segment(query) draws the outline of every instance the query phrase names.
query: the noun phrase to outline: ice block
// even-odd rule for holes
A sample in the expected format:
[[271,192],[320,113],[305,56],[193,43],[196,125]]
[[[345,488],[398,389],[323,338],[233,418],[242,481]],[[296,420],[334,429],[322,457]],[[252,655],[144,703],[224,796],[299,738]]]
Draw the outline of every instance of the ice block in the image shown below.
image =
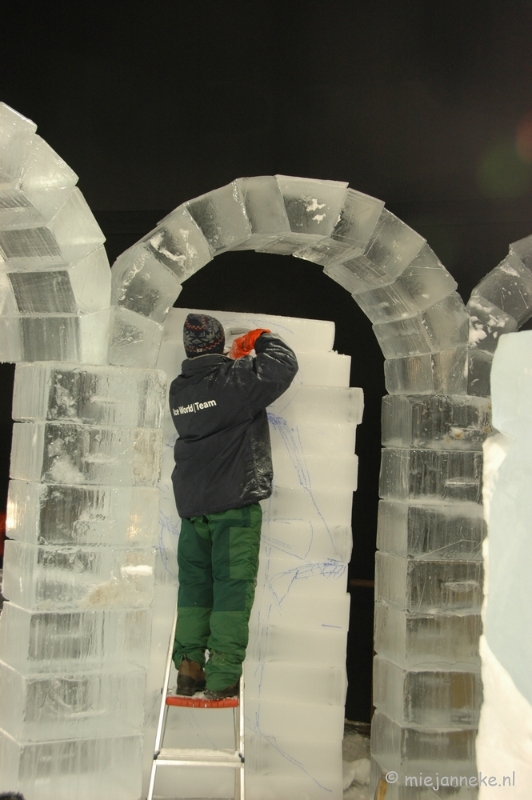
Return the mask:
[[386,358],[392,359],[428,353],[434,353],[467,344],[469,332],[469,318],[461,298],[457,293],[453,292],[445,298],[414,316],[394,321],[374,324],[373,330],[383,353]]
[[63,672],[25,675],[0,661],[0,712],[6,733],[19,741],[27,742],[60,739],[73,739],[106,736],[120,736],[142,732],[144,718],[143,704],[138,700],[144,695],[146,687],[146,674],[144,668],[134,667],[105,672],[89,671],[74,673]]
[[146,667],[149,663],[150,649],[151,612],[147,609],[118,609],[108,610],[96,609],[73,612],[26,611],[12,603],[5,603],[0,620],[0,650],[3,662],[25,674],[69,672],[81,672],[88,669],[109,670],[115,665],[124,663]]
[[14,424],[11,463],[11,477],[31,481],[38,481],[62,484],[82,484],[155,486],[159,478],[162,441],[162,431],[150,429],[86,426],[73,423],[33,422]]
[[340,388],[325,386],[293,385],[268,408],[271,412],[283,417],[287,423],[315,423],[321,420],[329,422],[340,423],[348,422],[357,425],[361,423],[364,405],[362,388]]
[[424,727],[403,727],[378,710],[373,717],[371,740],[371,750],[373,757],[386,765],[386,769],[398,771],[401,776],[408,775],[418,775],[422,772],[428,773],[427,764],[432,763],[433,773],[451,775],[476,776],[475,751],[476,729],[457,726],[436,730]]
[[476,503],[454,503],[416,504],[385,500],[380,500],[379,505],[377,540],[377,547],[382,550],[406,557],[433,560],[480,560],[482,556],[481,550],[486,528],[482,506]]
[[[309,561],[278,552],[273,556],[263,558],[259,566],[257,583],[272,596],[275,603],[283,604],[288,595],[294,597],[300,594],[327,597],[344,596],[347,589],[347,564],[331,558],[323,561]],[[304,627],[304,622],[300,621]]]
[[300,178],[281,175],[275,175],[282,196],[291,232],[280,236],[277,240],[262,247],[260,251],[290,254],[329,235],[337,222],[346,196],[347,183]]
[[239,250],[260,249],[283,236],[290,233],[290,226],[282,196],[277,180],[272,176],[249,177],[236,180],[244,200],[246,213],[251,225],[251,235],[246,241],[232,249]]
[[500,347],[493,362],[492,375],[493,384],[497,391],[496,400],[493,405],[494,424],[499,431],[519,439],[532,421],[532,408],[528,399],[532,396],[532,374],[529,369],[530,363],[530,354],[532,347],[532,331],[520,331],[501,340]]
[[[301,449],[298,441],[287,435],[284,439],[285,449],[272,452],[272,457],[274,472],[274,482],[276,487],[297,488],[301,487],[310,491],[323,490],[352,492],[356,490],[358,475],[358,457],[354,455],[335,456],[305,455]],[[274,419],[270,416],[270,422]]]
[[31,482],[12,480],[9,486],[7,513],[7,535],[12,539],[34,544],[83,546],[88,545],[112,546],[122,544],[134,547],[149,547],[155,544],[158,525],[158,489],[143,487],[83,486]]
[[245,210],[245,204],[237,180],[232,183],[191,200],[186,205],[188,211],[201,231],[208,243],[213,257],[224,251],[229,250],[247,240],[252,232],[251,226]]
[[273,661],[306,664],[312,663],[316,666],[330,665],[332,663],[342,663],[345,659],[345,654],[347,631],[331,627],[311,628],[292,627],[288,624],[270,624],[265,627],[259,627],[252,632],[250,627],[250,639],[247,651],[247,657],[253,661],[269,662]]
[[343,702],[336,705],[331,705],[309,701],[305,702],[286,702],[261,698],[252,697],[246,698],[246,713],[253,719],[257,719],[261,734],[267,737],[284,737],[292,740],[307,741],[320,740],[341,742],[343,734],[345,707]]
[[44,610],[72,610],[98,608],[149,608],[153,599],[154,549],[132,549],[117,546],[113,547],[37,545],[16,541],[8,541],[5,547],[6,556],[3,579],[3,594],[8,600],[25,609]]
[[274,485],[272,496],[261,504],[263,508],[264,520],[300,520],[314,524],[326,521],[328,525],[350,525],[351,520],[352,496],[350,492],[329,491],[320,489],[316,490],[300,486],[292,489]]
[[114,305],[124,308],[160,323],[164,321],[170,309],[182,290],[182,286],[178,277],[169,269],[152,255],[144,245],[136,245],[121,255],[114,264],[112,270],[112,293],[111,298]]
[[468,302],[466,309],[470,317],[469,346],[492,354],[498,345],[503,334],[515,331],[518,326],[517,320],[494,305],[476,293]]
[[435,729],[458,727],[473,727],[477,725],[482,698],[482,687],[479,669],[461,670],[424,669],[406,670],[376,655],[373,664],[373,701],[376,708],[404,727],[412,725]]
[[436,498],[443,500],[469,501],[481,503],[482,453],[477,451],[461,451],[395,448],[384,448],[382,455],[380,477],[380,496],[386,499],[411,500],[423,500],[433,504]]
[[103,234],[92,214],[81,192],[77,188],[73,188],[65,202],[45,225],[21,229],[0,231],[0,260],[6,261],[12,270],[23,270],[40,269],[77,261],[95,249],[105,241]]
[[409,612],[424,613],[436,613],[466,610],[480,612],[482,600],[483,567],[480,561],[439,561],[411,559],[385,552],[376,552],[375,591],[376,600],[395,606]]
[[300,664],[284,664],[272,662],[264,664],[247,660],[245,666],[246,698],[273,698],[277,702],[290,704],[300,703],[318,705],[340,706],[345,704],[347,685],[346,671],[344,665],[333,665],[325,667],[304,666]]
[[109,308],[95,313],[78,315],[72,314],[63,314],[0,316],[0,361],[18,362],[49,361],[67,361],[80,363],[103,364],[107,363],[107,352],[109,329]]
[[1,101],[0,106],[0,178],[3,183],[20,175],[33,140],[37,125]]
[[364,253],[384,206],[382,201],[351,189],[347,189],[344,202],[337,221],[330,235],[314,244],[295,252],[296,257],[305,259],[326,267]]
[[157,357],[163,334],[163,329],[161,325],[141,315],[122,307],[114,307],[111,314],[109,345],[109,363],[122,366],[154,368],[157,361]]
[[294,520],[276,521],[264,521],[261,532],[261,546],[266,550],[270,551],[273,556],[285,554],[308,560],[324,561],[328,559],[334,559],[348,563],[350,559],[352,548],[352,532],[350,527],[346,525],[328,525],[324,520],[321,525],[303,520]]
[[284,417],[269,411],[268,415],[272,452],[277,453],[279,458],[285,453],[289,453],[291,458],[301,458],[303,453],[310,455],[325,456],[335,455],[340,457],[348,456],[354,452],[357,426],[355,422],[347,422],[336,424],[330,420],[335,418],[309,422],[303,420],[299,425],[294,423],[289,424]]
[[109,307],[111,274],[104,247],[100,247],[74,263],[39,271],[0,272],[0,306],[2,313],[7,315],[61,313],[71,314],[95,312]]
[[532,316],[532,273],[515,253],[511,253],[484,278],[474,289],[471,296],[472,301],[478,296],[483,298],[516,320],[519,327]]
[[26,800],[70,800],[74,797],[78,800],[127,800],[140,796],[142,779],[141,763],[142,737],[138,735],[110,738],[70,739],[45,742],[18,742],[4,732],[0,732],[0,766],[6,786],[15,787],[23,793]]
[[434,353],[402,358],[386,359],[384,363],[385,384],[389,394],[445,394],[449,395],[466,394],[468,389],[468,349],[465,345],[459,347]]
[[441,612],[436,614],[408,612],[378,601],[375,605],[375,629],[374,646],[378,655],[400,666],[408,669],[428,665],[453,664],[453,669],[468,665],[478,665],[478,643],[481,627],[480,613],[457,612],[453,613]]
[[485,437],[491,434],[491,404],[489,398],[480,398],[461,395],[450,396],[446,395],[419,396],[411,395],[386,395],[382,402],[382,444],[389,447],[399,447],[440,449],[471,449],[480,450]]
[[532,235],[530,235],[510,244],[509,254],[517,256],[528,269],[532,268]]
[[468,372],[467,393],[474,396],[485,397],[489,396],[491,392],[490,385],[490,376],[493,357],[492,353],[478,350],[470,347],[468,350]]
[[[268,572],[265,568],[261,573],[250,620],[250,640],[252,649],[262,647],[260,639],[269,626],[305,629],[307,637],[323,633],[347,633],[349,627],[350,597],[347,592],[334,591],[329,594],[320,593],[315,595],[309,591],[286,592],[275,597],[268,582]],[[288,648],[284,655],[284,662],[291,662],[290,648],[288,644]],[[346,569],[333,581],[345,580]],[[283,660],[282,647],[278,656]],[[329,666],[334,663],[331,659]],[[248,658],[252,658],[249,651]]]
[[65,421],[90,424],[145,428],[160,428],[166,405],[166,378],[161,370],[124,369],[119,367],[85,367],[80,365],[64,363],[18,364],[15,375],[12,415],[14,419],[26,421],[33,420]]

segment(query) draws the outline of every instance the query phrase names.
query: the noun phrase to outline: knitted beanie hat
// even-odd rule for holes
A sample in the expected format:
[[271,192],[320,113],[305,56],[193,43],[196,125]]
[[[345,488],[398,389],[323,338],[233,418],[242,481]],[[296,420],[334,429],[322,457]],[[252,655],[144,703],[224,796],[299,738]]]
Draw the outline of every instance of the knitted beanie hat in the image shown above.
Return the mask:
[[215,353],[223,353],[225,345],[225,336],[222,324],[215,318],[207,315],[190,313],[186,318],[183,330],[183,338],[185,350],[187,358],[193,358],[200,355]]

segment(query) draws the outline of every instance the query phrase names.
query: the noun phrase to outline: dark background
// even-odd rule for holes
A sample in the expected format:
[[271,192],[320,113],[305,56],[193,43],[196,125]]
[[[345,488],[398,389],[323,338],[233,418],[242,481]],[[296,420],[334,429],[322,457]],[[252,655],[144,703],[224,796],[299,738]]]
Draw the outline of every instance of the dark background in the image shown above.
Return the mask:
[[[389,0],[288,0],[284,2],[176,0],[164,3],[80,3],[7,3],[2,11],[0,99],[38,123],[38,131],[80,176],[79,184],[107,238],[110,261],[154,226],[168,211],[187,200],[243,176],[281,174],[348,181],[351,187],[384,200],[387,208],[425,237],[458,282],[458,289],[465,301],[476,283],[506,255],[509,243],[532,233],[532,3],[527,0],[464,0],[460,3]],[[245,252],[223,254],[187,282],[178,302],[179,306],[251,311],[335,320],[337,351],[352,355],[351,384],[364,388],[366,408],[356,447],[360,458],[359,485],[354,504],[354,547],[350,573],[352,611],[348,655],[349,690],[346,717],[368,722],[371,712],[372,598],[373,559],[376,528],[380,399],[385,394],[381,355],[368,321],[345,290],[323,275],[319,267],[296,259]],[[0,396],[0,499],[6,498],[9,455],[12,365],[4,365],[0,373],[4,390]]]

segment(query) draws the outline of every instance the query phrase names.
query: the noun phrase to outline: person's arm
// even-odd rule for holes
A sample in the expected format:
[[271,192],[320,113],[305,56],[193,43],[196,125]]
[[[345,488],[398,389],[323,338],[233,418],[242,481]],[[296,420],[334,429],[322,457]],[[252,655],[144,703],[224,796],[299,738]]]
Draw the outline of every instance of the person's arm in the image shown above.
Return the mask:
[[298,370],[297,358],[293,350],[279,337],[274,334],[258,329],[260,331],[256,337],[252,335],[256,332],[252,331],[245,335],[253,340],[253,346],[257,355],[251,363],[247,358],[242,365],[242,381],[246,388],[252,407],[258,410],[269,405],[282,394],[290,385]]

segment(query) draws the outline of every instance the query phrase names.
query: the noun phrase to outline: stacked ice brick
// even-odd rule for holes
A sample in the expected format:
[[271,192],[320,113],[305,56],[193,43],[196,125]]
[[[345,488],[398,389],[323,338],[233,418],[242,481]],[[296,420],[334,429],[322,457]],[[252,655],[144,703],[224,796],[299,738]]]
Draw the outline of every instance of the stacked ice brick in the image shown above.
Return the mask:
[[35,131],[37,126],[0,102],[0,358],[4,361],[62,360],[98,364],[107,363],[107,349],[110,279],[109,266],[103,245],[104,237],[76,184],[77,176]]
[[[264,518],[256,599],[252,614],[246,665],[246,784],[248,797],[342,797],[341,751],[346,686],[345,655],[349,613],[346,572],[352,545],[351,526],[352,494],[357,482],[356,429],[362,414],[362,391],[349,387],[350,358],[333,352],[334,324],[329,322],[219,311],[209,311],[221,320],[230,341],[237,331],[263,327],[280,334],[297,353],[300,369],[292,387],[268,409],[274,466],[274,494],[263,506]],[[230,718],[225,720],[225,729],[201,711],[171,713],[167,740],[174,746],[199,746],[215,739],[219,747],[230,747],[232,730]],[[169,415],[161,484],[162,514],[160,557],[175,572],[176,533],[179,525],[171,491],[172,450],[176,433]],[[198,774],[159,776],[155,794],[190,798],[195,791],[203,797],[221,797],[225,788],[232,797],[231,774]],[[167,320],[158,366],[175,375],[183,358],[182,331],[187,309],[172,309]],[[156,681],[152,688],[154,702],[159,696]]]
[[109,328],[110,270],[102,245],[103,237],[75,184],[76,176],[35,133],[35,126],[2,104],[0,108],[0,273],[2,305],[0,359],[19,362],[16,370],[13,415],[16,421],[13,439],[3,591],[7,598],[0,621],[0,786],[23,792],[27,800],[56,800],[102,798],[130,800],[140,795],[142,774],[140,758],[153,591],[153,545],[156,528],[165,378],[160,372],[92,365],[106,364]]

